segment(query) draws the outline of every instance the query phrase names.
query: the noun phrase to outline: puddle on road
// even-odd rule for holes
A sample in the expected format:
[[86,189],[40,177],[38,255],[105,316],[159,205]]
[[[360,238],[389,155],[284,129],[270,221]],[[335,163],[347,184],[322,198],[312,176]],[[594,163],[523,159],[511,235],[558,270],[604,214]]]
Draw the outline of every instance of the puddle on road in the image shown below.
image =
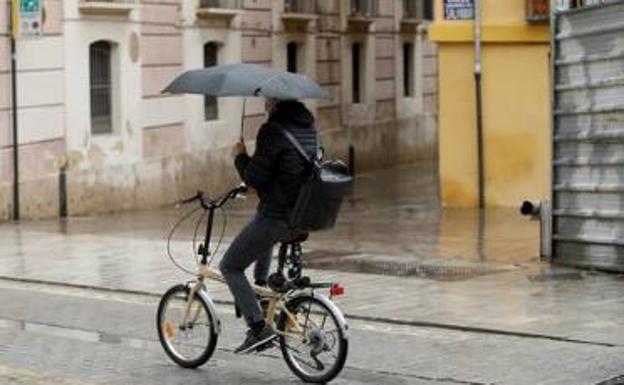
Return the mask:
[[534,275],[529,276],[528,279],[532,282],[570,281],[579,281],[585,279],[584,274],[580,272],[550,272]]
[[482,264],[478,265],[460,264],[450,262],[444,265],[442,261],[438,262],[416,261],[404,258],[388,256],[378,256],[326,250],[315,250],[304,254],[303,259],[304,267],[308,268],[385,275],[404,277],[419,277],[443,281],[456,281],[470,279],[486,275],[517,270],[516,266],[510,265],[498,266]]
[[104,332],[93,331],[64,326],[52,325],[43,323],[29,322],[21,320],[0,319],[0,329],[20,330],[31,333],[42,334],[55,337],[59,337],[88,342],[92,342],[110,344],[118,344],[129,347],[139,349],[145,349],[151,347],[160,347],[158,342],[149,340],[123,336]]

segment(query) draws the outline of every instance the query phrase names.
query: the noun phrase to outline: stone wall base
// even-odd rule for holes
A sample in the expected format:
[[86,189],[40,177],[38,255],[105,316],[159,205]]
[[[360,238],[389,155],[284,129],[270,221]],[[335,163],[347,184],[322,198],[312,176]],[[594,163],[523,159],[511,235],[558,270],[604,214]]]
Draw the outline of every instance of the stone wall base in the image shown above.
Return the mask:
[[[144,160],[139,163],[89,170],[69,170],[67,175],[68,191],[68,215],[88,215],[109,213],[117,211],[154,208],[163,206],[192,195],[200,189],[216,196],[239,181],[231,160],[230,147]],[[350,134],[347,128],[326,131],[322,135],[327,157],[347,161],[350,141],[355,148],[355,168],[357,173],[399,164],[437,160],[437,136],[435,116],[420,116],[416,118],[352,127]],[[59,199],[58,174],[21,182],[21,215],[23,219],[34,219],[55,217],[59,216]],[[0,186],[0,220],[9,220],[11,215],[12,186],[6,183]]]

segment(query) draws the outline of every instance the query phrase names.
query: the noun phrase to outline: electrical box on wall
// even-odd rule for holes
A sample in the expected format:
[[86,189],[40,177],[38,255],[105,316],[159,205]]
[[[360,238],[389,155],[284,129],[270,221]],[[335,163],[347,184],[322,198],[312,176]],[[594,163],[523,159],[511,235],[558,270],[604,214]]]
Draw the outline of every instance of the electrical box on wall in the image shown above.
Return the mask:
[[533,23],[548,22],[550,18],[550,0],[526,0],[526,21]]

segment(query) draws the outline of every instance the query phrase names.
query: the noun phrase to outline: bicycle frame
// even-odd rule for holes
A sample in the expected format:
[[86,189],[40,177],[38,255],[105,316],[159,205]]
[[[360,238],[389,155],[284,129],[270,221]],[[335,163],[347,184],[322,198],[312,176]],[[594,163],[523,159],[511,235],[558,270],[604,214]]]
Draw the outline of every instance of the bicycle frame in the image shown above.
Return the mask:
[[[304,339],[304,332],[298,324],[296,318],[284,305],[284,298],[288,295],[275,292],[269,288],[252,285],[252,288],[256,294],[263,298],[267,298],[269,301],[267,308],[265,320],[266,324],[274,330],[276,334],[281,336],[298,337]],[[197,276],[197,281],[191,286],[182,321],[183,326],[189,324],[189,319],[191,315],[191,309],[195,295],[203,295],[205,292],[204,280],[207,279],[223,283],[225,284],[225,280],[220,272],[216,269],[207,265],[200,265]],[[275,316],[283,311],[289,319],[289,325],[296,326],[288,333],[279,331],[275,322]],[[191,318],[194,322],[199,315],[199,307],[197,313]],[[217,321],[216,314],[213,315]],[[204,294],[204,298],[208,297]]]
[[[216,269],[208,265],[207,261],[209,254],[210,243],[214,218],[214,212],[231,197],[235,197],[237,193],[233,195],[231,192],[224,197],[216,201],[205,202],[199,193],[193,200],[199,198],[203,208],[207,210],[208,216],[206,231],[203,243],[199,245],[198,253],[201,257],[197,273],[197,282],[190,289],[183,317],[182,324],[187,325],[190,317],[192,304],[196,294],[201,295],[205,293],[205,288],[204,281],[207,279],[226,284],[226,282],[222,274]],[[305,338],[304,333],[297,323],[295,317],[284,305],[284,298],[287,294],[278,293],[266,287],[252,285],[252,289],[258,296],[269,299],[265,321],[278,335]],[[278,330],[275,324],[275,315],[282,310],[290,320],[289,324],[293,324],[296,326],[295,333],[285,333]],[[199,308],[194,316],[192,320],[196,320],[199,314]],[[218,319],[213,308],[211,310],[216,321]],[[208,302],[212,304],[212,300]]]

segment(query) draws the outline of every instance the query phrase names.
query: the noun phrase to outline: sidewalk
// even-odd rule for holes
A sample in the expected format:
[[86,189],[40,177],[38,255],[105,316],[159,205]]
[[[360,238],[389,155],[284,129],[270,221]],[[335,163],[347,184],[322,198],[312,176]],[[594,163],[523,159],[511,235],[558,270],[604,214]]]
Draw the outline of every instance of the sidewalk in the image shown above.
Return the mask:
[[[501,332],[526,333],[604,343],[624,344],[624,281],[620,277],[553,267],[539,263],[537,247],[539,237],[537,224],[520,217],[515,210],[497,210],[486,213],[484,231],[479,235],[478,215],[472,210],[438,210],[436,178],[425,171],[429,168],[407,167],[368,174],[359,179],[354,202],[347,205],[335,232],[314,234],[304,245],[307,252],[306,262],[318,269],[306,268],[306,273],[315,279],[340,281],[347,289],[347,295],[340,299],[340,306],[347,315],[356,317],[389,319],[439,327],[494,329]],[[167,258],[165,238],[169,229],[185,208],[120,214],[103,217],[73,218],[64,223],[55,220],[0,225],[0,275],[6,277],[161,293],[169,286],[190,278],[175,268]],[[217,259],[226,248],[229,241],[251,215],[253,203],[236,202],[228,211],[228,226]],[[192,225],[172,241],[173,254],[192,269]],[[208,288],[216,300],[230,300],[226,287],[211,283]],[[219,238],[221,216],[216,217],[215,241]],[[356,271],[376,272],[393,275],[370,274]]]

